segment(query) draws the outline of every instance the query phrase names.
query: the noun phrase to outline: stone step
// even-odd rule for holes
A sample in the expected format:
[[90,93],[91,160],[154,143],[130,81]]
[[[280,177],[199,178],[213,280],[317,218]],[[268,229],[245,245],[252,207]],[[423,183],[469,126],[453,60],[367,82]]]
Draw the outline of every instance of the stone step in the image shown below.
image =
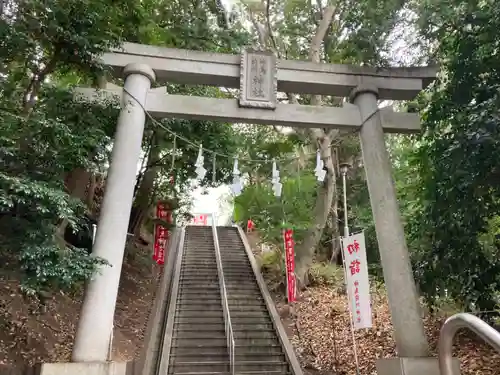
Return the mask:
[[169,374],[190,373],[198,373],[202,372],[215,373],[228,372],[230,368],[228,359],[227,361],[218,361],[220,362],[213,361],[209,361],[203,362],[199,361],[189,362],[180,362],[174,361],[172,365],[169,366],[168,372]]
[[223,309],[222,304],[208,304],[204,305],[200,304],[199,305],[181,304],[178,303],[176,306],[176,311],[186,312],[191,311],[203,312],[214,311],[219,311],[219,312],[223,311]]
[[238,312],[246,311],[251,312],[263,312],[268,313],[266,306],[262,305],[236,305],[232,304],[234,305],[229,305],[229,310],[231,314]]
[[260,295],[260,291],[258,296],[252,296],[251,300],[248,295],[249,294],[238,294],[232,293],[229,295],[228,296],[228,300],[239,301],[243,301],[248,300],[261,303],[265,303],[264,300],[264,298]]
[[[197,282],[199,283],[189,282],[190,281],[186,282],[179,283],[179,288],[182,293],[183,293],[187,290],[194,292],[201,293],[205,292],[210,293],[216,295],[220,295],[220,291],[219,282],[215,283],[212,282],[208,282],[204,284]],[[209,284],[210,283],[210,285],[206,285]]]
[[179,280],[179,286],[182,287],[194,287],[192,286],[199,287],[205,287],[208,289],[219,289],[219,281],[217,280],[181,280],[183,279]]
[[[222,361],[229,360],[229,355],[226,348],[222,348],[218,351],[215,350],[203,352],[194,348],[189,352],[186,350],[179,351],[180,349],[174,350],[174,347],[171,352],[171,357],[175,361],[187,362],[196,361]],[[243,361],[247,362],[264,361],[286,362],[284,354],[280,352],[274,353],[265,352],[261,353],[246,353],[240,354],[235,349],[235,363]]]
[[219,279],[218,275],[213,273],[209,274],[199,274],[197,275],[193,274],[189,274],[183,273],[179,279],[180,282],[196,282],[201,281],[201,282],[206,281],[217,282],[218,284]]
[[[174,336],[172,342],[174,346],[181,347],[190,347],[194,348],[199,347],[204,347],[221,346],[226,345],[227,341],[225,337],[221,338],[178,338]],[[237,345],[242,346],[259,346],[266,347],[270,345],[279,345],[279,342],[277,338],[238,338]]]
[[229,307],[234,306],[254,306],[262,308],[267,309],[266,304],[263,299],[237,299],[231,296],[232,297],[228,297],[227,302],[229,306]]
[[[177,304],[184,305],[198,305],[202,304],[211,305],[216,305],[214,304],[222,305],[222,301],[220,297],[220,293],[219,295],[210,295],[208,299],[206,295],[200,295],[200,297],[191,297],[183,295],[184,296],[179,296],[177,299]],[[205,298],[202,297],[204,296]]]
[[239,310],[235,310],[231,312],[231,318],[246,317],[257,317],[268,318],[269,316],[268,312],[266,311],[249,311]]
[[256,282],[254,284],[253,282],[247,283],[238,283],[226,282],[226,288],[232,291],[243,291],[244,293],[249,292],[256,291],[260,292],[260,290]]
[[177,308],[176,309],[175,311],[176,317],[180,318],[185,317],[192,317],[209,318],[223,316],[223,311],[221,306],[218,310],[185,310],[181,310]]
[[[288,371],[236,371],[234,372],[238,375],[290,375],[292,374]],[[187,374],[182,374],[185,375],[189,375]]]
[[205,290],[201,291],[196,289],[190,289],[189,287],[185,287],[179,286],[179,296],[185,296],[189,298],[196,298],[191,296],[195,296],[204,295],[210,294],[211,295],[220,297],[220,288],[218,284],[217,285],[209,286],[205,286]]
[[208,349],[216,347],[223,347],[227,348],[227,342],[226,338],[206,338],[202,339],[196,338],[182,338],[172,337],[172,347],[181,348],[190,348],[195,349],[206,348]]
[[[198,311],[219,309],[223,309],[222,300],[217,301],[197,300],[186,301],[186,300],[181,301],[177,300],[177,309],[188,311],[189,310],[194,310]],[[267,307],[263,304],[252,304],[248,301],[244,301],[247,303],[241,304],[235,303],[230,301],[228,305],[230,313],[238,311],[250,311],[255,312],[262,311],[267,312]]]
[[208,287],[206,286],[202,288],[193,288],[188,286],[184,286],[180,285],[179,288],[179,292],[178,296],[182,296],[188,298],[197,298],[192,296],[198,296],[202,294],[206,296],[220,297],[220,288],[218,287]]
[[[222,314],[219,316],[214,315],[210,316],[186,315],[182,316],[176,315],[174,318],[174,324],[225,324]],[[261,317],[263,316],[231,316],[232,325],[236,327],[240,324],[244,325],[263,324],[273,324],[269,316]]]
[[217,285],[205,285],[205,291],[201,292],[199,290],[195,289],[193,290],[188,287],[190,286],[184,286],[180,285],[179,288],[179,292],[182,292],[182,294],[187,296],[194,295],[198,295],[202,293],[209,293],[220,297],[220,288],[217,282]]
[[237,273],[224,273],[225,277],[229,280],[246,281],[244,282],[251,283],[256,283],[256,279],[254,274],[249,272],[243,271],[237,271]]
[[224,357],[228,357],[228,352],[227,345],[225,342],[224,346],[219,346],[197,347],[188,347],[184,346],[182,347],[176,346],[171,348],[171,356],[182,357],[195,357],[199,354],[202,358],[213,356],[211,357],[217,358]]
[[[189,331],[198,332],[202,331],[225,330],[223,321],[216,323],[176,323],[176,329],[180,331]],[[233,330],[234,332],[243,331],[259,331],[261,330],[266,331],[270,331],[274,332],[274,326],[270,323],[258,324],[260,323],[250,324],[236,324],[232,322]]]
[[193,276],[188,276],[184,277],[184,275],[179,278],[179,282],[182,283],[193,283],[206,282],[217,283],[218,285],[219,279],[217,275],[211,275],[205,276],[201,275],[197,276],[191,275]]
[[[179,339],[225,339],[226,337],[224,327],[221,329],[209,331],[189,331],[174,329],[173,336]],[[267,338],[266,336],[262,338]]]
[[[169,374],[188,373],[188,372],[195,373],[206,372],[215,373],[226,372],[229,370],[230,366],[229,360],[215,361],[214,360],[206,361],[195,360],[193,361],[183,362],[177,361],[173,361],[173,364],[169,366]],[[238,374],[243,372],[270,371],[284,372],[288,371],[288,366],[285,362],[271,361],[240,361],[235,363],[235,369]]]
[[243,294],[247,296],[247,298],[251,300],[251,299],[255,298],[262,297],[261,291],[257,287],[253,288],[249,288],[233,287],[226,285],[226,289],[228,296],[229,299],[232,298],[232,295],[241,295]]
[[[235,356],[239,357],[240,360],[256,360],[268,358],[269,359],[284,360],[285,356],[280,345],[258,346],[245,346],[235,345]],[[189,347],[185,346],[181,347],[176,346],[171,348],[171,355],[182,357],[195,357],[199,355],[203,358],[213,356],[214,358],[228,356],[227,347],[225,343],[224,346],[206,347]]]
[[[178,298],[193,300],[200,300],[199,296],[202,295],[206,297],[204,298],[211,299],[215,299],[220,298],[220,288],[209,288],[205,287],[197,288],[192,288],[184,286],[179,286],[179,291]],[[201,300],[203,300],[203,296],[202,298]]]
[[[191,331],[190,330],[174,329],[173,335],[177,338],[204,339],[208,339],[212,338],[214,339],[225,338],[226,336],[224,327],[220,328],[222,329],[207,331],[209,330]],[[258,330],[249,330],[247,331],[233,331],[233,333],[235,340],[246,339],[275,339],[277,338],[276,334],[274,330],[270,331]]]
[[241,355],[250,356],[264,356],[262,355],[275,356],[284,355],[282,348],[280,344],[272,344],[265,346],[240,345],[237,343],[235,343],[235,352]]
[[250,371],[275,371],[284,372],[288,371],[288,365],[286,362],[278,360],[278,361],[269,360],[267,361],[243,361],[235,363],[235,369],[238,373]]
[[193,265],[197,264],[205,266],[212,266],[217,264],[216,261],[215,255],[210,255],[208,256],[201,256],[197,257],[193,256],[184,256],[182,260],[182,266],[189,265]]
[[217,267],[214,261],[214,264],[201,263],[195,263],[189,264],[181,266],[181,272],[185,272],[187,271],[191,272],[200,271],[208,271],[212,272],[213,271],[217,272]]

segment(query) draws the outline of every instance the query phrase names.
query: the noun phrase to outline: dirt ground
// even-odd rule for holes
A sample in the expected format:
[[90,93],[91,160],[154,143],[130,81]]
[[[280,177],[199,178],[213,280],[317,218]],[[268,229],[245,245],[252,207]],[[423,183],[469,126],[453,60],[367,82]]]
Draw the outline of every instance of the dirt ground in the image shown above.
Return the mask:
[[[3,272],[0,276],[0,369],[10,367],[19,368],[41,362],[52,362],[69,361],[83,294],[67,295],[61,293],[53,296],[42,310],[38,305],[23,298],[19,291],[19,278],[15,273]],[[120,285],[115,318],[113,359],[117,361],[131,360],[139,354],[150,311],[153,304],[154,293],[159,280],[159,267],[150,260],[150,255],[147,249],[128,245],[123,268],[123,275]],[[3,269],[9,269],[7,263]]]

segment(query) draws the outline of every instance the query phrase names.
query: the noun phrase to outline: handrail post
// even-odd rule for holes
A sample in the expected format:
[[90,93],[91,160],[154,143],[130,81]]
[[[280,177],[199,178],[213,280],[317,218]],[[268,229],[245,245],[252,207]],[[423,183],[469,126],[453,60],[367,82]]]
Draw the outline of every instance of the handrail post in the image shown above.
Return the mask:
[[485,322],[472,314],[464,313],[458,313],[447,319],[441,329],[438,345],[438,356],[441,375],[456,375],[454,372],[452,352],[454,338],[459,329],[463,328],[467,328],[471,330],[489,344],[500,353],[500,333]]
[[216,217],[214,213],[212,213],[212,228],[215,251],[218,273],[221,298],[222,305],[223,309],[223,313],[225,324],[225,330],[227,342],[228,351],[230,363],[230,371],[231,375],[235,375],[235,353],[234,355],[235,347],[235,343],[228,303],[227,292],[222,264],[222,260],[220,250],[218,238],[217,229]]

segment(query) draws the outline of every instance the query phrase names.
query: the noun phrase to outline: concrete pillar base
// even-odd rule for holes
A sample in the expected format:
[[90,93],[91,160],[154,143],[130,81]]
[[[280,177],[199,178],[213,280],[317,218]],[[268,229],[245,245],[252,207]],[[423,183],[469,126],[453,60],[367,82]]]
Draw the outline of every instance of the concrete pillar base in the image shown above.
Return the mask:
[[[441,375],[439,368],[438,358],[432,357],[398,357],[396,358],[379,359],[376,363],[377,375]],[[460,375],[460,364],[458,359],[454,359],[454,375]]]
[[39,375],[133,375],[134,371],[134,366],[132,362],[82,362],[78,363],[45,363],[41,365]]

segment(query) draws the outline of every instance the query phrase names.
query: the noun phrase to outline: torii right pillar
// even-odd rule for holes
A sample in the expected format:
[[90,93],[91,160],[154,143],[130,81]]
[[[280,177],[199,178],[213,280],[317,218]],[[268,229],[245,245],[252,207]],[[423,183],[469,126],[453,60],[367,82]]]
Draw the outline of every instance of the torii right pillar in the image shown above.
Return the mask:
[[[392,175],[390,159],[386,146],[380,115],[377,111],[378,107],[378,88],[371,86],[365,86],[361,85],[351,92],[351,101],[359,108],[362,118],[367,120],[360,130],[360,138],[365,170],[379,248],[394,330],[394,334],[398,358],[377,360],[377,371],[379,375],[440,375],[437,359],[430,357],[428,343],[425,334],[420,305],[413,275],[401,217],[398,204]],[[459,367],[457,362],[457,370],[459,375]]]

